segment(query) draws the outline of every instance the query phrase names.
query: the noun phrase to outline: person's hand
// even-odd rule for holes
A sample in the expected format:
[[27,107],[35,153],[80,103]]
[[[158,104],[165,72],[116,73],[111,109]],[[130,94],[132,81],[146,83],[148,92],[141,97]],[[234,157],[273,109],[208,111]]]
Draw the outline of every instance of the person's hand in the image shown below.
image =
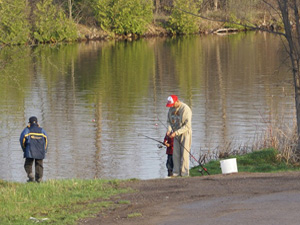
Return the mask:
[[164,142],[165,146],[170,147],[170,144],[166,141]]
[[174,138],[175,138],[176,135],[174,131],[173,133],[170,134],[169,137]]

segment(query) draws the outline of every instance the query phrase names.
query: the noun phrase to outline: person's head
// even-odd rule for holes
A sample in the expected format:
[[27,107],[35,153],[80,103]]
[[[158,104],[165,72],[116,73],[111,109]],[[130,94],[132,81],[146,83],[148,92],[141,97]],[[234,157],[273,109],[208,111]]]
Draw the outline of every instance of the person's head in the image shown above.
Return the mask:
[[29,118],[29,122],[27,123],[32,124],[38,124],[38,120],[37,117],[33,116]]
[[173,107],[177,108],[178,107],[180,102],[177,96],[175,95],[170,95],[167,100],[166,108],[167,107]]

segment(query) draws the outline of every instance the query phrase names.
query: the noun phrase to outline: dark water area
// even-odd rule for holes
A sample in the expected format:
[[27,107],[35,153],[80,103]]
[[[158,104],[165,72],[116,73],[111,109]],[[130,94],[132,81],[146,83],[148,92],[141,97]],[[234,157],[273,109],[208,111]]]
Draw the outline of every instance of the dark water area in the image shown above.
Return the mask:
[[[0,49],[0,104],[0,146],[0,179],[11,181],[26,182],[23,154],[19,142],[19,136],[30,116],[34,115],[38,117],[40,125],[47,131],[49,138],[49,146],[47,157],[44,161],[44,180],[53,179],[133,178],[148,179],[165,177],[167,173],[165,166],[166,160],[165,148],[157,148],[157,143],[143,135],[162,141],[166,132],[167,98],[170,94],[175,94],[192,108],[193,114],[192,126],[193,130],[192,153],[196,158],[205,153],[213,153],[229,144],[231,149],[240,149],[252,145],[265,131],[271,123],[279,123],[292,128],[295,119],[294,92],[289,62],[281,38],[272,34],[252,32],[225,36],[202,36],[167,39],[157,38],[140,40],[132,42],[95,42],[52,46],[46,45],[33,48],[25,47],[9,47]],[[191,159],[191,166],[199,165]]]

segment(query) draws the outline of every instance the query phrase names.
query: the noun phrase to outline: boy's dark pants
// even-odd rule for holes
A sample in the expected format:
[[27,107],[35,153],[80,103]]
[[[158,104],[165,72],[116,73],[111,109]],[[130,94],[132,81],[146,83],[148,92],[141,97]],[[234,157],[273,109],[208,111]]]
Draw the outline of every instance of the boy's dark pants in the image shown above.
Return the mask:
[[38,183],[39,182],[42,180],[43,174],[43,159],[38,159],[26,158],[24,166],[26,172],[29,179],[29,181],[33,181],[34,179],[32,172],[33,161],[35,161],[35,179]]
[[171,154],[168,154],[166,166],[168,170],[168,176],[172,176],[173,174],[173,158]]

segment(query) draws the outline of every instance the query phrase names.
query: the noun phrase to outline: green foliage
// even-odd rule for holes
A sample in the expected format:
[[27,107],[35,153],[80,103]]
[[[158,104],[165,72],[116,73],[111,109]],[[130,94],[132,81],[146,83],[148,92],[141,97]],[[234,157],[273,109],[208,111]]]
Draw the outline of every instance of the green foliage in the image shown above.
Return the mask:
[[174,0],[174,8],[173,6],[172,12],[167,22],[167,30],[174,34],[191,34],[195,33],[199,30],[198,23],[198,18],[193,15],[189,14],[190,13],[196,14],[196,16],[198,12],[197,7],[197,3],[193,0]]
[[[263,150],[257,151],[244,155],[233,156],[238,159],[237,160],[238,172],[272,172],[287,171],[300,170],[299,166],[295,166],[290,164],[285,163],[277,159],[277,154],[278,154],[277,150],[273,149],[265,149]],[[221,174],[220,160],[212,161],[205,165],[210,174]],[[198,172],[201,167],[200,166],[192,168],[190,172],[191,176],[198,176],[202,175]]]
[[95,0],[95,2],[93,5],[93,7],[95,15],[96,20],[98,21],[100,25],[103,30],[108,30],[111,28],[112,24],[112,21],[113,19],[109,17],[112,13],[113,1],[111,0]]
[[53,5],[52,0],[42,0],[41,2],[37,3],[36,8],[37,8],[34,13],[34,38],[39,42],[49,42],[69,41],[77,39],[77,32],[75,24],[70,20],[66,16],[62,9],[57,7]]
[[[253,27],[255,26],[247,21],[245,21],[239,20],[232,12],[230,15],[230,21],[232,21],[232,23],[228,22],[227,21],[224,25],[225,28],[235,28],[239,30],[245,30],[249,29],[246,27],[249,26]],[[244,25],[239,25],[239,24],[243,24]]]
[[145,32],[149,23],[151,23],[153,16],[153,0],[96,0],[94,6],[95,14],[96,18],[100,25],[102,29],[107,30],[113,31],[117,34],[126,34],[130,33],[139,35]]
[[30,27],[27,19],[26,6],[26,2],[21,0],[13,0],[15,1],[7,0],[1,0],[0,3],[0,43],[7,44],[23,44],[29,41]]

